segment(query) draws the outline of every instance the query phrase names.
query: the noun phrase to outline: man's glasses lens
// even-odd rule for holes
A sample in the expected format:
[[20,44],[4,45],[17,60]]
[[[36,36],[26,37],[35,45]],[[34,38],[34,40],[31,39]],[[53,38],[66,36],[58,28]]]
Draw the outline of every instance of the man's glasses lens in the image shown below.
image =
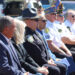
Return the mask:
[[37,22],[40,20],[37,19],[33,19]]
[[72,19],[73,17],[74,19],[75,15],[72,15]]
[[52,13],[52,15],[56,15],[56,13]]
[[30,19],[33,20],[37,22],[38,22],[38,19]]
[[31,19],[37,22],[39,21],[46,22],[48,20],[43,20],[35,19]]
[[41,21],[46,22],[48,20],[43,20]]

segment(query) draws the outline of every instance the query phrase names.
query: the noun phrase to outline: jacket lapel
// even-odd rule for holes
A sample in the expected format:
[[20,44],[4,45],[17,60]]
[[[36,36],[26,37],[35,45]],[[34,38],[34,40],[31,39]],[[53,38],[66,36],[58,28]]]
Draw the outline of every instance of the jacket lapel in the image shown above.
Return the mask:
[[[16,53],[16,52],[13,52],[13,50],[16,51],[15,50],[12,46],[11,48],[12,45],[9,39],[2,34],[0,32],[0,40],[2,40],[4,44],[7,44],[5,45],[10,54],[11,58],[12,58],[13,58],[16,63],[20,66],[20,61],[19,63],[18,57]],[[13,56],[14,57],[12,57],[12,56]]]
[[39,38],[40,38],[43,43],[45,50],[45,51],[47,55],[47,59],[51,58],[50,57],[49,52],[48,54],[48,50],[46,46],[46,42],[44,38],[40,33],[36,31],[36,33],[37,33]]
[[10,42],[9,47],[11,50],[10,50],[14,60],[20,65],[20,63],[16,52],[14,48]]

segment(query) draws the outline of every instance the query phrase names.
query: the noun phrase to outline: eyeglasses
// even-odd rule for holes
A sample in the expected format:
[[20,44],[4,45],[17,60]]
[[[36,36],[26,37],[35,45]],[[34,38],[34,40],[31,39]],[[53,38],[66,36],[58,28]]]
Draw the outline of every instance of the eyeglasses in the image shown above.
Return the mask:
[[72,19],[73,17],[74,19],[75,15],[72,15]]
[[38,19],[29,19],[37,22],[40,20]]
[[42,20],[42,22],[46,22],[48,20]]
[[40,20],[38,19],[34,19],[34,21],[38,22]]
[[58,16],[63,17],[65,16],[60,14],[60,15]]
[[56,13],[52,13],[52,15],[56,15]]
[[38,21],[46,22],[48,20],[41,20],[39,19]]
[[[48,20],[43,20],[37,19],[29,19],[31,20],[38,22],[39,21],[46,22]],[[28,19],[26,19],[26,20],[30,20]]]
[[48,20],[44,20],[36,19],[30,19],[35,21],[38,22],[39,21],[46,22]]
[[40,20],[38,19],[34,19],[28,18],[23,20],[32,20],[38,22]]

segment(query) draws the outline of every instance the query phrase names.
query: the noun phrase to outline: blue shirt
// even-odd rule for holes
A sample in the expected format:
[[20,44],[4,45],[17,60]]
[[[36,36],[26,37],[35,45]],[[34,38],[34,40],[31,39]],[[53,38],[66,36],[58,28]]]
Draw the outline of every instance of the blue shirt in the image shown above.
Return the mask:
[[49,53],[51,58],[55,61],[56,60],[56,56],[53,54],[48,46],[47,42],[43,35],[43,32],[38,29],[37,30],[43,37],[43,39],[45,43],[47,49]]

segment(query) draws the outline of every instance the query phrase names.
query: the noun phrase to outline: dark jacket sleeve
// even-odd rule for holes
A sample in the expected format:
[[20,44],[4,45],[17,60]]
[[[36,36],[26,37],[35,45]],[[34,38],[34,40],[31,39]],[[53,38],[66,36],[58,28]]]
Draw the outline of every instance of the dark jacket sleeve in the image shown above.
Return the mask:
[[8,57],[9,53],[4,46],[0,43],[0,75],[24,75],[24,73],[18,69],[14,68],[16,67],[10,66],[8,61],[10,61],[7,59],[11,57]]
[[37,69],[39,65],[37,65],[31,57],[25,57],[27,58],[22,57],[18,50],[17,51],[20,62],[22,66],[25,70],[30,72],[33,73],[37,73]]
[[16,45],[16,44],[12,42],[16,50],[21,64],[24,69],[32,73],[37,73],[37,69],[39,66],[29,55],[26,50],[23,46],[23,44]]
[[27,52],[27,55],[26,62],[28,62],[32,65],[36,67],[40,67],[39,66],[31,57]]
[[47,61],[44,56],[38,45],[34,44],[36,43],[31,43],[27,41],[24,43],[24,47],[25,47],[27,51],[34,60],[41,66],[44,64],[47,64]]

